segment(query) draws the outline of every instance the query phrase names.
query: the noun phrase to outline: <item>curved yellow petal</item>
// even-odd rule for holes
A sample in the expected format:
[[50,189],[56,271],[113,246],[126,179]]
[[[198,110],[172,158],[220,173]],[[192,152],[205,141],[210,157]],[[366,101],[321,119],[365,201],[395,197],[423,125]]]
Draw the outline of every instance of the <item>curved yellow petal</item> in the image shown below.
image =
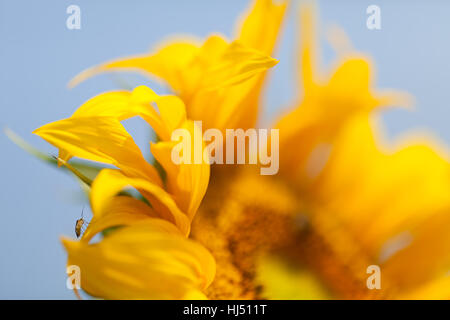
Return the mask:
[[[112,117],[121,121],[138,115],[142,117],[153,124],[155,128],[160,130],[161,125],[158,122],[159,116],[150,104],[152,102],[158,99],[159,96],[146,86],[141,86],[134,89],[133,92],[125,91],[113,91],[100,94],[90,99],[78,108],[71,117]],[[65,150],[59,150],[59,158],[67,162],[72,156]]]
[[185,238],[171,229],[170,223],[160,219],[149,218],[141,222],[120,229],[109,235],[98,243],[92,244],[82,241],[73,241],[66,239],[61,239],[68,253],[68,265],[76,265],[80,267],[81,273],[81,286],[90,295],[107,299],[181,299],[189,296],[196,291],[203,291],[213,280],[215,272],[215,262],[212,256],[204,247],[193,241]]
[[[130,94],[128,91],[119,91],[115,92],[110,92],[101,94],[93,98],[88,101],[75,112],[72,117],[79,114],[83,114],[87,113],[87,115],[96,116],[104,115],[109,116],[113,116],[115,115],[107,112],[111,109],[121,108],[125,105],[128,105],[128,102]],[[60,149],[58,157],[64,161],[68,161],[73,156],[66,151]],[[57,164],[61,165],[60,160]],[[104,114],[96,114],[100,112]]]
[[74,77],[69,83],[69,87],[73,87],[77,85],[88,78],[103,72],[114,71],[122,71],[130,70],[143,72],[147,74],[154,75],[168,82],[171,87],[177,92],[183,89],[184,79],[180,75],[196,55],[200,47],[193,42],[180,41],[176,41],[165,45],[154,54],[144,55],[115,60],[86,70]]
[[152,209],[150,206],[139,200],[128,196],[116,196],[109,202],[108,206],[100,216],[94,212],[94,215],[82,237],[82,241],[88,242],[98,233],[109,228],[119,226],[126,226],[134,224],[150,217],[157,218],[158,216]]
[[54,146],[65,151],[70,154],[85,159],[112,164],[125,171],[128,175],[144,177],[150,181],[158,185],[162,185],[161,180],[155,168],[146,161],[138,147],[134,142],[132,138],[117,119],[110,117],[75,117],[54,122],[43,126],[33,132]]
[[103,169],[93,182],[90,195],[92,208],[94,215],[100,218],[105,214],[110,203],[118,193],[127,187],[133,187],[140,191],[147,199],[151,204],[157,216],[175,224],[184,235],[188,236],[190,228],[190,220],[178,207],[171,195],[159,186],[147,180],[138,178],[131,178],[126,176],[118,170],[108,169]]
[[[172,150],[178,142],[160,142],[151,145],[151,151],[155,158],[165,170],[166,174],[166,185],[169,192],[174,196],[175,200],[182,211],[186,213],[191,220],[193,218],[206,192],[208,186],[210,173],[210,165],[201,158],[201,163],[195,163],[194,155],[195,151],[195,145],[194,140],[196,136],[201,137],[202,134],[199,128],[191,121],[187,121],[182,128],[188,130],[192,139],[191,144],[191,163],[187,164],[183,163],[179,164],[175,164],[172,159]],[[201,152],[203,158],[204,144],[203,142]]]
[[[159,112],[160,121],[160,125],[161,129],[154,128],[160,139],[164,141],[169,141],[171,138],[172,131],[182,126],[186,120],[186,109],[184,104],[182,100],[176,96],[170,95],[165,96],[161,96],[156,102]],[[155,124],[148,122],[153,126],[151,127],[155,127]]]
[[151,89],[147,88],[150,92],[151,97],[146,101],[138,101],[143,103],[134,105],[131,103],[133,98],[133,93],[129,91],[113,91],[100,94],[90,99],[82,105],[73,113],[72,117],[93,117],[97,116],[110,117],[114,117],[121,121],[135,116],[141,113],[145,114],[153,112],[150,105],[146,106],[142,105],[146,102],[148,103],[158,98],[158,97]]

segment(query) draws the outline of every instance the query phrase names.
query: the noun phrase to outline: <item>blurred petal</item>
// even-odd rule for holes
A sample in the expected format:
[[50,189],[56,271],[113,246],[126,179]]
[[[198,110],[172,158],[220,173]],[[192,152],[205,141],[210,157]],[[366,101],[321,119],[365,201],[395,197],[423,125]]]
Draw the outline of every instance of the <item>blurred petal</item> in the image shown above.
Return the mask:
[[289,150],[289,154],[280,153],[280,172],[282,172],[296,183],[303,184],[315,179],[316,175],[310,176],[306,175],[308,163],[314,162],[315,151],[325,145],[332,148],[339,133],[353,117],[368,117],[373,110],[388,105],[396,105],[400,103],[410,103],[408,95],[396,92],[378,93],[372,88],[373,74],[370,62],[367,58],[355,55],[338,60],[336,69],[327,77],[322,77],[317,71],[315,57],[317,56],[314,36],[315,15],[314,6],[304,5],[301,11],[301,71],[304,89],[304,97],[296,108],[282,117],[275,126],[280,129],[280,150]]
[[[217,36],[211,36],[206,41],[198,57],[192,65],[193,74],[198,74],[199,83],[180,95],[187,105],[188,117],[193,120],[202,120],[205,128],[216,128],[223,131],[227,128],[247,128],[255,124],[258,115],[259,95],[263,80],[265,71],[276,64],[276,60],[248,46],[239,40],[228,45]],[[207,106],[217,106],[212,108]]]
[[[450,163],[441,153],[430,147],[430,143],[419,144],[417,139],[413,142],[396,147],[393,152],[388,152],[388,148],[377,139],[377,132],[363,116],[349,122],[345,129],[336,137],[336,143],[320,176],[307,191],[310,210],[315,213],[310,216],[315,226],[332,246],[340,260],[348,264],[356,265],[354,254],[360,250],[374,264],[380,265],[383,277],[383,288],[393,293],[394,297],[427,285],[437,278],[442,277],[450,270],[450,237],[447,231],[450,227]],[[440,298],[447,297],[450,291],[440,290],[444,293]],[[329,228],[334,225],[333,233]],[[343,241],[351,238],[351,242]]]
[[218,63],[210,67],[206,72],[201,82],[205,84],[201,86],[202,90],[217,90],[225,87],[239,84],[249,79],[255,75],[265,71],[277,64],[278,61],[260,52],[245,46],[240,41],[234,41],[226,49]]
[[90,77],[106,71],[126,70],[139,71],[156,76],[167,81],[172,88],[176,91],[182,90],[184,80],[180,78],[179,72],[183,70],[188,65],[198,52],[199,48],[196,44],[183,41],[177,41],[165,45],[154,54],[126,58],[113,61],[85,70],[73,78],[69,84],[71,88]]
[[238,39],[248,46],[270,55],[272,54],[279,35],[279,31],[284,17],[287,5],[289,1],[285,0],[280,1],[266,0],[255,0],[248,12],[244,15],[238,31]]
[[316,9],[314,5],[310,4],[302,4],[300,12],[300,39],[299,43],[300,61],[300,70],[299,74],[301,75],[300,79],[302,80],[305,92],[305,95],[312,90],[316,76],[317,70],[317,63],[316,59],[320,56],[316,41],[317,36],[316,31]]
[[448,274],[441,277],[437,278],[430,282],[414,290],[405,293],[398,296],[398,299],[405,300],[425,300],[423,299],[432,300],[450,300],[450,277]]
[[263,297],[272,300],[321,300],[330,299],[330,295],[314,274],[306,269],[301,269],[296,266],[290,266],[289,264],[274,256],[267,256],[258,260],[257,275],[257,281],[263,288]]

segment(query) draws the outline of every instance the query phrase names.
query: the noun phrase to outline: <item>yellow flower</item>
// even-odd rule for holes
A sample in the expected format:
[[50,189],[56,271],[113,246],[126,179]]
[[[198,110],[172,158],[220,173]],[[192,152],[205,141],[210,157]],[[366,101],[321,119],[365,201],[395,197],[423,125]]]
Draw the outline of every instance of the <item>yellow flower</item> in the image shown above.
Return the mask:
[[[256,119],[259,96],[266,70],[278,63],[270,57],[286,7],[286,3],[276,4],[269,0],[258,0],[242,23],[238,38],[230,43],[220,35],[212,35],[201,45],[189,42],[173,42],[151,55],[118,61],[85,71],[73,80],[72,84],[101,71],[125,68],[139,69],[165,80],[179,96],[159,96],[142,85],[131,92],[120,91],[101,94],[84,103],[70,118],[47,124],[33,132],[59,149],[58,163],[70,166],[68,162],[73,156],[113,165],[119,169],[103,169],[92,184],[90,192],[91,205],[94,216],[80,242],[62,239],[69,255],[68,264],[78,264],[83,271],[82,286],[85,291],[94,296],[108,298],[204,298],[204,292],[214,278],[215,264],[209,252],[200,245],[186,238],[189,234],[192,220],[206,191],[209,177],[209,164],[174,165],[169,155],[177,142],[170,141],[171,132],[179,128],[188,129],[192,137],[198,129],[190,119],[201,119],[205,127],[220,128],[249,127]],[[136,144],[119,121],[140,115],[153,129],[160,140],[150,146],[152,153],[165,172],[164,182],[153,165],[145,160]],[[137,189],[150,205],[133,198],[119,195],[130,187]],[[92,238],[98,233],[120,225],[121,229],[105,237],[98,243],[91,243]],[[152,106],[157,104],[158,112]]]
[[113,61],[84,71],[73,79],[69,85],[73,86],[91,76],[106,71],[135,70],[154,76],[167,82],[173,90],[186,104],[188,117],[193,120],[202,120],[205,128],[215,128],[221,130],[228,128],[247,128],[255,126],[259,104],[259,98],[265,76],[265,71],[275,65],[277,61],[269,56],[273,50],[286,7],[286,1],[277,4],[270,0],[257,0],[254,4],[238,31],[236,40],[230,42],[220,35],[211,35],[201,44],[186,40],[172,42],[165,44],[159,49],[149,54]]
[[[69,254],[68,264],[78,265],[83,271],[81,282],[84,290],[94,296],[106,298],[170,298],[174,299],[203,297],[202,291],[210,284],[214,276],[215,263],[209,252],[200,245],[186,238],[189,234],[191,222],[206,191],[209,178],[209,165],[205,163],[173,165],[170,156],[176,142],[170,140],[172,132],[179,128],[187,129],[194,138],[198,129],[193,122],[187,119],[183,102],[175,96],[159,96],[147,87],[141,86],[130,92],[108,92],[93,98],[79,108],[72,117],[45,125],[34,132],[58,148],[65,157],[62,162],[73,156],[115,165],[118,169],[103,169],[92,183],[90,192],[91,204],[94,216],[80,242],[64,239],[63,243]],[[164,184],[156,169],[145,160],[131,137],[119,121],[138,115],[145,118],[161,140],[151,145],[152,152],[166,173]],[[100,232],[116,226],[126,226],[96,244],[89,244],[91,238]],[[137,189],[152,207],[130,196],[116,196],[129,187]],[[159,113],[153,108],[152,103],[156,103]]]
[[[260,176],[257,168],[237,167],[216,171],[208,185],[210,169],[208,164],[175,165],[169,157],[175,143],[170,140],[170,133],[179,128],[186,128],[192,133],[198,129],[191,120],[204,120],[206,128],[228,128],[252,126],[256,122],[258,99],[265,73],[273,62],[267,55],[271,54],[285,7],[268,0],[258,0],[243,23],[237,40],[229,43],[219,36],[211,36],[201,46],[186,42],[173,42],[152,55],[112,62],[83,72],[74,82],[101,71],[128,68],[140,69],[167,81],[178,96],[159,96],[146,87],[138,87],[132,92],[120,91],[99,95],[80,107],[71,118],[43,126],[35,132],[59,149],[62,164],[73,156],[114,165],[119,169],[103,169],[92,184],[90,194],[94,217],[80,241],[62,240],[69,254],[68,263],[82,266],[82,288],[92,295],[107,298],[202,298],[223,299],[282,298],[407,299],[450,298],[450,233],[450,170],[448,156],[444,148],[434,147],[432,138],[420,142],[416,137],[397,145],[383,141],[375,117],[382,107],[408,102],[407,95],[394,92],[377,93],[372,87],[372,68],[367,58],[352,54],[340,60],[331,75],[323,78],[318,75],[315,62],[314,14],[308,8],[302,10],[301,61],[304,96],[296,108],[276,123],[280,131],[280,177]],[[161,179],[156,169],[146,161],[120,121],[133,116],[141,116],[151,125],[160,139],[150,150],[166,172],[166,180]],[[381,289],[370,290],[367,286],[367,266],[378,265],[381,271]],[[149,204],[122,193],[131,187],[137,189]],[[94,235],[117,226],[122,226],[96,243],[92,241]],[[158,105],[158,113],[150,105]]]

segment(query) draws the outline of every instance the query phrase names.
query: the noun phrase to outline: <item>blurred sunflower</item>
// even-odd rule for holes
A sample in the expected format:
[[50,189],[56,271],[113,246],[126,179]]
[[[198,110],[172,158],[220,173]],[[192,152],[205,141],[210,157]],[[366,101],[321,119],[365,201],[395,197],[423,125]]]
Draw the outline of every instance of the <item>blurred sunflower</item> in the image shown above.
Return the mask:
[[[116,298],[307,299],[403,299],[450,298],[450,174],[448,158],[444,148],[431,147],[434,141],[413,139],[396,147],[382,140],[380,128],[375,125],[376,116],[383,107],[407,103],[407,95],[395,92],[376,92],[373,88],[373,69],[366,57],[349,52],[338,59],[336,69],[328,76],[321,76],[316,69],[315,23],[313,7],[302,7],[301,22],[300,71],[304,94],[293,110],[282,116],[274,125],[280,132],[280,175],[273,177],[261,176],[255,166],[212,166],[209,186],[210,166],[206,164],[173,164],[169,156],[176,142],[170,141],[170,135],[176,128],[186,128],[192,132],[198,129],[191,120],[202,120],[206,128],[250,128],[256,125],[266,71],[277,63],[271,56],[288,3],[275,4],[272,0],[256,0],[241,24],[236,40],[230,42],[217,35],[211,36],[201,44],[184,41],[169,43],[148,55],[117,60],[84,71],[73,80],[72,85],[100,72],[128,69],[141,71],[166,81],[177,96],[159,96],[146,87],[138,87],[132,92],[122,91],[105,93],[92,99],[78,109],[72,117],[43,126],[34,132],[60,149],[60,163],[65,164],[73,156],[115,165],[118,169],[103,169],[91,184],[90,197],[94,217],[80,241],[62,240],[69,254],[68,264],[77,264],[82,268],[81,286],[90,295],[105,298]],[[157,133],[159,141],[151,145],[151,152],[163,169],[158,170],[145,160],[120,121],[133,116],[143,117]],[[367,268],[372,265],[380,266],[381,289],[367,288]],[[91,239],[99,232],[121,225],[95,244]],[[124,192],[130,187],[137,189],[144,200]]]

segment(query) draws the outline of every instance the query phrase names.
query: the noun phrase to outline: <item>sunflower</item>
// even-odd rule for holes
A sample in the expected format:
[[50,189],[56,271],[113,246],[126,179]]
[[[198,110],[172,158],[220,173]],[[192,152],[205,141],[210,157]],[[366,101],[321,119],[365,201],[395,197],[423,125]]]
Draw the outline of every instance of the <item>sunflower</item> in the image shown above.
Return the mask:
[[[149,54],[112,61],[84,71],[72,80],[72,86],[100,72],[131,69],[157,77],[170,85],[175,95],[160,96],[143,85],[133,90],[104,93],[88,101],[69,118],[46,125],[34,132],[59,149],[59,163],[67,166],[72,156],[114,165],[118,169],[103,169],[91,184],[90,197],[94,217],[80,241],[62,239],[69,256],[68,264],[80,265],[82,271],[81,286],[90,295],[105,298],[146,298],[275,299],[279,298],[324,299],[336,298],[353,299],[444,299],[450,297],[450,235],[450,171],[447,152],[432,139],[412,138],[400,143],[383,140],[377,117],[385,107],[409,103],[408,94],[375,90],[373,86],[373,68],[368,57],[350,52],[340,56],[333,71],[328,75],[318,74],[316,62],[315,12],[312,6],[303,6],[301,11],[300,76],[303,86],[303,95],[291,110],[273,124],[280,133],[280,175],[263,177],[255,165],[228,166],[201,164],[174,164],[169,157],[176,143],[169,138],[175,129],[184,128],[193,133],[199,129],[193,121],[201,119],[207,129],[250,128],[256,125],[262,90],[267,71],[277,62],[271,57],[287,5],[269,0],[256,0],[241,24],[235,40],[231,41],[214,34],[200,44],[187,41],[172,42]],[[146,161],[120,121],[139,115],[155,130],[159,140],[151,145],[152,154],[162,169]],[[381,271],[381,286],[374,289],[367,284],[372,266]],[[94,242],[94,235],[110,230],[99,242]]]

